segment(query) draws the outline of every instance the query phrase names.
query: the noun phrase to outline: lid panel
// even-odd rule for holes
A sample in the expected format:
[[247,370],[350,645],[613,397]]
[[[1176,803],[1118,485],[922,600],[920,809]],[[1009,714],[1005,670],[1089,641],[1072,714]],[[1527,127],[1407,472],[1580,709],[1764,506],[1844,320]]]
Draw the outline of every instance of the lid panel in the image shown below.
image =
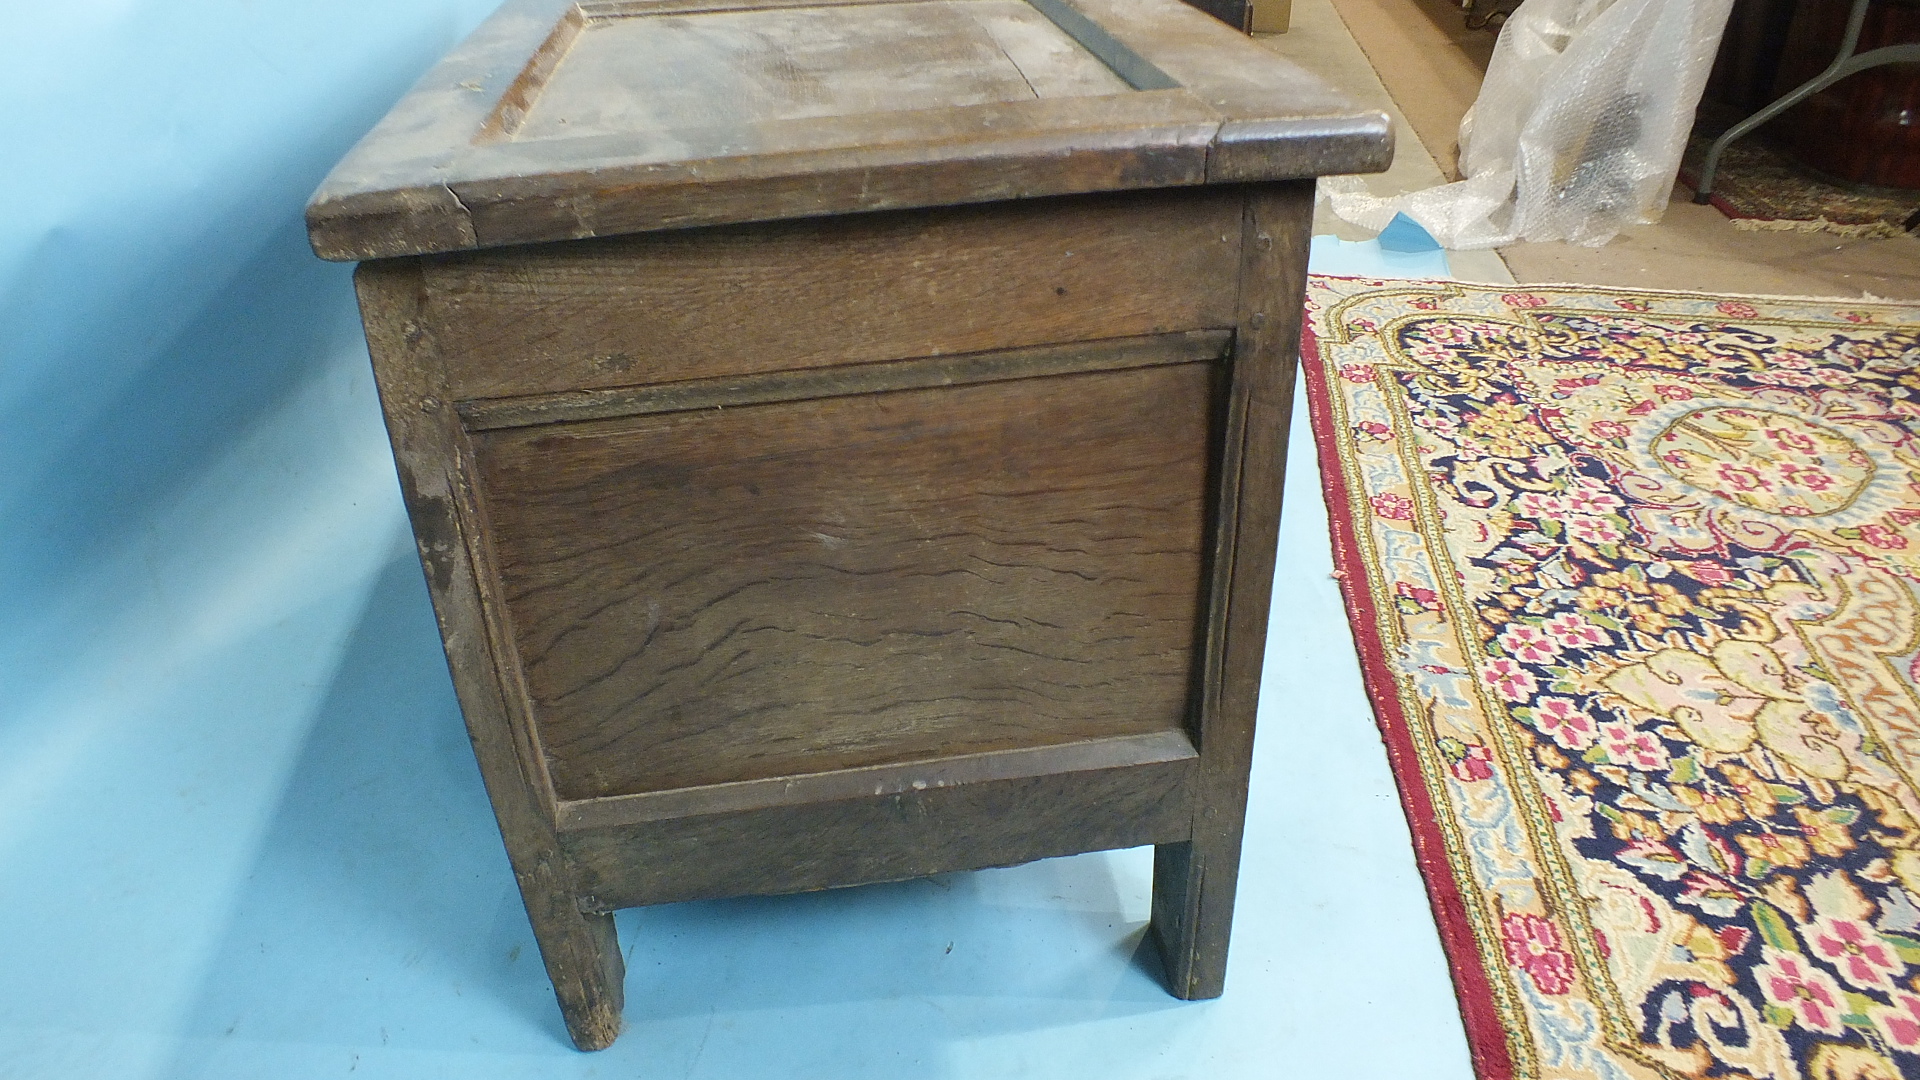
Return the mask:
[[726,128],[771,122],[972,105],[1049,97],[1130,92],[1126,82],[1023,0],[943,0],[931,3],[890,3],[588,17],[578,29],[566,28],[565,54],[545,77],[531,69],[520,94],[525,116],[498,125],[502,137],[523,141],[686,129]]
[[1179,0],[508,0],[504,8],[444,59],[330,174],[308,205],[309,236],[317,253],[332,259],[369,259],[707,225],[1155,187],[1271,181],[1385,168],[1393,145],[1385,114],[1355,106],[1321,81]]

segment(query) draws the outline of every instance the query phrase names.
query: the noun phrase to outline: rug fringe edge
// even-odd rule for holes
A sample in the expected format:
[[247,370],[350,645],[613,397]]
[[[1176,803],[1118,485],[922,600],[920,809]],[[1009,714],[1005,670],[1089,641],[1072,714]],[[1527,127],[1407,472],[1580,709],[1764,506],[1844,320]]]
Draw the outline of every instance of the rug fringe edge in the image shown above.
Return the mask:
[[1734,217],[1729,219],[1736,229],[1752,232],[1777,232],[1810,233],[1823,232],[1849,238],[1868,239],[1890,239],[1905,235],[1905,230],[1886,222],[1852,223],[1835,222],[1827,218],[1805,219],[1772,219],[1748,217]]

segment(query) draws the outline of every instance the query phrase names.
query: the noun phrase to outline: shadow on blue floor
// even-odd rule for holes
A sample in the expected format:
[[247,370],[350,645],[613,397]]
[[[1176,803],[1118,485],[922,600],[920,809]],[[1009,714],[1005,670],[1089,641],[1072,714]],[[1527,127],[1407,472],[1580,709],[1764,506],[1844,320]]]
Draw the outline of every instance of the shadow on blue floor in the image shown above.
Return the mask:
[[1023,867],[804,895],[680,904],[620,913],[619,928],[628,953],[628,1031],[611,1052],[588,1056],[569,1049],[459,719],[418,565],[408,552],[381,573],[316,717],[180,1033],[184,1041],[168,1076],[245,1075],[255,1066],[282,1076],[338,1071],[348,1056],[362,1075],[460,1075],[458,1053],[492,1054],[479,1073],[517,1076],[516,1060],[542,1075],[656,1075],[789,1076],[940,1075],[945,1042],[1181,1007],[1163,991],[1144,936],[1141,882],[1117,883],[1109,855],[1056,860]]
[[[120,539],[125,522],[147,520],[176,497],[179,486],[197,476],[250,423],[271,411],[322,362],[353,346],[360,333],[350,307],[342,304],[347,269],[315,260],[296,221],[286,221],[150,362],[115,381],[109,398],[99,399],[102,361],[95,349],[115,354],[136,346],[123,338],[138,331],[124,327],[119,341],[82,337],[52,368],[46,387],[22,396],[80,402],[87,421],[48,450],[59,467],[6,494],[19,510],[14,522],[26,559],[19,568],[23,578],[52,593],[69,584],[73,568],[94,562],[101,546]],[[185,268],[155,267],[157,274],[193,272]]]

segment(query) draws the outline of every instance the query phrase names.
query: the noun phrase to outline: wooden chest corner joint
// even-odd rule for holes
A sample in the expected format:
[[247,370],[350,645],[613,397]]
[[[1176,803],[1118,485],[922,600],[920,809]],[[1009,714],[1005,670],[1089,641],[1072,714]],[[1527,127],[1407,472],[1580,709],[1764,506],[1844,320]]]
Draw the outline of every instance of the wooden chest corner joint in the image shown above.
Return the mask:
[[[1311,81],[1174,0],[602,0],[580,5],[519,0],[430,76],[340,167],[309,206],[317,250],[363,261],[356,282],[394,454],[461,706],[542,955],[576,1045],[605,1047],[620,1031],[623,970],[610,912],[631,905],[821,889],[1145,844],[1156,845],[1152,928],[1176,996],[1215,997],[1223,988],[1298,342],[1314,169],[1383,166],[1387,132]],[[765,58],[679,53],[726,39],[731,19],[825,82],[801,95],[759,84],[726,116],[619,60],[637,48],[700,86],[740,79]],[[890,107],[844,71],[891,69],[903,49],[919,79]],[[444,135],[451,158],[421,159],[422,133]],[[1219,137],[1223,178],[1209,181],[1209,139]]]

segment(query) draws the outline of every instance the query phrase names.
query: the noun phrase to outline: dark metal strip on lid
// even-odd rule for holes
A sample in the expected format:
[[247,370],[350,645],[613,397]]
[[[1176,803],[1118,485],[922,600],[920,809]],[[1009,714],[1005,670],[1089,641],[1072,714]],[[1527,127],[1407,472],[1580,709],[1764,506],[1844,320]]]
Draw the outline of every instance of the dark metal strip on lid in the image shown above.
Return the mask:
[[1132,49],[1112,36],[1109,32],[1063,0],[1028,0],[1029,4],[1111,69],[1135,90],[1177,89],[1182,85]]

